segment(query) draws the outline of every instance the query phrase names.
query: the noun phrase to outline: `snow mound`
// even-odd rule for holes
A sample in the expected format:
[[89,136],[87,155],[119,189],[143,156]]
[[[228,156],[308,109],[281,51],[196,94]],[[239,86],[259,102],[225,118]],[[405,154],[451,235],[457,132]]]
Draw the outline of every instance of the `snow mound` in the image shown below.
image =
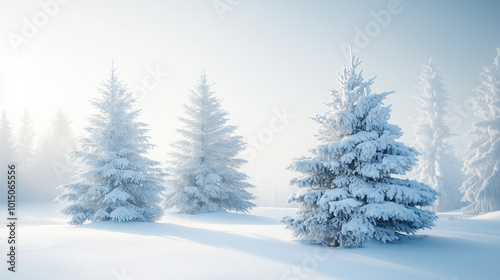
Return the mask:
[[500,222],[500,211],[494,211],[496,212],[492,212],[478,215],[470,218],[470,219],[481,220],[486,220]]
[[[225,211],[196,215],[167,213],[158,223],[122,223],[109,221],[75,226],[67,225],[67,219],[57,211],[65,206],[60,204],[24,203],[19,205],[19,245],[17,253],[19,260],[18,272],[13,273],[8,272],[6,262],[0,270],[0,280],[57,280],[61,279],[84,280],[130,280],[171,279],[182,280],[205,279],[209,280],[300,279],[328,280],[339,279],[427,280],[460,279],[498,279],[500,252],[500,211],[470,218],[444,219],[442,215],[432,230],[423,230],[424,238],[388,243],[369,241],[360,249],[327,248],[299,242],[280,223],[281,217],[294,214],[296,208],[272,208],[256,207],[247,215]],[[0,227],[0,236],[7,236],[7,227]],[[0,246],[0,253],[5,254],[4,247]],[[6,205],[0,203],[0,209],[6,209]]]

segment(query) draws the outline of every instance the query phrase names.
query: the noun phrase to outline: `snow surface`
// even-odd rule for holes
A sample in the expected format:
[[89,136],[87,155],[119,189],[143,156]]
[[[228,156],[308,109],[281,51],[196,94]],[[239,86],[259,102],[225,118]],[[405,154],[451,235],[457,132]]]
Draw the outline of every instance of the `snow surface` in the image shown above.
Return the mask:
[[[463,216],[459,211],[440,214],[435,229],[422,231],[418,236],[423,238],[384,244],[377,241],[365,242],[363,248],[354,249],[330,248],[307,245],[293,239],[290,232],[280,224],[281,217],[293,215],[296,209],[286,208],[267,208],[257,207],[248,214],[221,212],[195,215],[168,213],[159,223],[120,223],[111,221],[75,226],[67,224],[68,219],[56,211],[64,205],[37,203],[18,206],[19,225],[18,236],[18,264],[16,273],[8,272],[5,260],[0,267],[0,279],[94,279],[134,280],[153,279],[362,279],[497,279],[500,274],[500,211],[477,216]],[[7,229],[2,225],[0,233],[0,252],[5,258]],[[6,205],[0,204],[0,209],[6,209]]]

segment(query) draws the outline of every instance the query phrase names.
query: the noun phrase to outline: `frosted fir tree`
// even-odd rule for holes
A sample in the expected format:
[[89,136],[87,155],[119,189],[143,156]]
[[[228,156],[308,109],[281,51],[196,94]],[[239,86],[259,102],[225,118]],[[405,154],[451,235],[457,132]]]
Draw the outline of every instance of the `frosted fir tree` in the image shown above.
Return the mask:
[[417,152],[395,140],[403,134],[398,126],[389,124],[390,108],[383,106],[382,102],[390,92],[372,93],[370,88],[375,78],[365,81],[361,72],[357,70],[360,64],[358,57],[352,57],[350,62],[338,76],[339,88],[331,91],[331,101],[327,104],[329,111],[313,118],[321,126],[316,136],[321,144],[311,150],[312,155],[295,160],[288,169],[304,174],[290,182],[299,188],[299,192],[292,195],[288,201],[298,203],[299,209],[295,217],[284,217],[283,222],[298,238],[328,246],[361,247],[364,241],[372,238],[384,242],[397,240],[415,233],[418,229],[431,228],[436,217],[434,213],[420,207],[430,206],[435,200],[437,193],[427,185],[416,181],[400,179],[395,176],[406,174],[415,165]]
[[72,204],[61,211],[72,218],[70,223],[78,225],[87,221],[96,222],[109,220],[121,222],[131,221],[138,222],[150,222],[159,220],[163,216],[163,211],[159,205],[161,201],[161,193],[164,189],[163,182],[164,173],[159,162],[148,159],[145,154],[154,147],[149,141],[147,125],[136,120],[141,111],[133,109],[134,99],[131,94],[118,78],[116,69],[112,66],[110,78],[104,82],[99,90],[103,97],[90,101],[97,111],[90,119],[90,126],[86,128],[89,136],[80,140],[81,150],[73,153],[74,158],[82,162],[84,168],[79,172],[77,181],[63,186],[64,192],[57,200]]
[[196,88],[191,91],[190,104],[184,106],[187,117],[179,120],[184,124],[184,128],[177,130],[184,139],[173,144],[174,151],[171,155],[169,174],[171,177],[169,181],[169,189],[166,195],[165,207],[170,208],[174,207],[181,212],[193,214],[217,211],[222,209],[246,212],[254,206],[250,200],[255,198],[246,189],[254,186],[246,182],[248,176],[238,170],[246,161],[236,156],[244,149],[245,145],[241,136],[235,136],[236,126],[227,125],[228,113],[221,108],[221,101],[216,98],[207,81],[206,75],[202,74]]
[[483,79],[482,84],[476,89],[478,96],[471,100],[472,106],[475,110],[474,114],[482,120],[475,123],[470,133],[475,139],[469,144],[465,158],[463,170],[468,178],[462,186],[461,190],[464,194],[463,201],[471,204],[463,208],[464,214],[473,214],[500,210],[500,69],[499,65],[500,49],[497,49],[497,56],[495,57],[493,66],[485,67],[482,73]]
[[449,129],[444,120],[446,113],[445,109],[449,100],[449,96],[442,82],[441,74],[430,61],[428,65],[424,65],[420,77],[420,84],[419,89],[421,94],[418,97],[419,108],[417,114],[418,123],[414,132],[416,149],[420,152],[418,159],[418,165],[412,173],[413,178],[430,186],[439,192],[439,197],[433,205],[431,210],[440,212],[458,209],[462,206],[460,202],[461,197],[459,189],[463,181],[463,176],[460,170],[461,166],[460,162],[455,156],[451,146],[447,143],[451,135]]
[[[7,116],[7,112],[3,108],[0,123],[0,168],[6,172],[7,165],[10,164],[15,163],[15,157],[11,124]],[[4,190],[0,194],[0,202],[6,201],[7,187],[7,181],[8,180],[4,179],[0,181],[0,190]]]

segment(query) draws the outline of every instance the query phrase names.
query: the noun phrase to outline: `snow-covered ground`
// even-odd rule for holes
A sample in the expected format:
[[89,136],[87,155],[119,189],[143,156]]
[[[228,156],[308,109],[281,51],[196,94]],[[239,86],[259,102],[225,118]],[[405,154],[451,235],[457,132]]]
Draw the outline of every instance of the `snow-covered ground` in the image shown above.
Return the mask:
[[[432,230],[421,231],[419,239],[385,244],[373,241],[365,243],[364,248],[356,249],[327,248],[303,244],[293,239],[290,232],[278,222],[284,215],[292,215],[295,209],[257,207],[248,215],[224,212],[198,215],[168,214],[159,223],[123,223],[105,222],[80,226],[71,226],[66,223],[68,219],[57,212],[61,204],[38,204],[19,205],[18,253],[17,273],[7,271],[6,257],[7,239],[6,225],[2,226],[0,248],[3,260],[0,271],[0,279],[73,279],[114,279],[118,280],[169,279],[404,279],[500,279],[500,212],[465,218],[458,212],[440,214],[436,227]],[[6,209],[5,205],[0,205],[1,209]]]

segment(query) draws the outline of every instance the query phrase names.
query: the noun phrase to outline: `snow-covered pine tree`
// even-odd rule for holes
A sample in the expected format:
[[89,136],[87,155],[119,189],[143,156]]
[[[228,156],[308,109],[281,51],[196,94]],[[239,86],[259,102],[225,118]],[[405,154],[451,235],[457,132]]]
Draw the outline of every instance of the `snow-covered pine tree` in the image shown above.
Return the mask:
[[236,157],[245,146],[242,137],[235,135],[236,126],[227,125],[228,113],[221,108],[221,101],[216,98],[207,81],[206,75],[202,74],[196,88],[191,91],[190,104],[184,106],[187,117],[179,120],[184,124],[184,128],[176,130],[184,139],[173,144],[174,151],[171,155],[172,159],[169,163],[169,189],[166,195],[165,204],[166,209],[174,207],[181,212],[193,214],[216,211],[222,209],[246,212],[255,205],[248,200],[255,199],[246,189],[254,186],[246,182],[248,176],[237,170],[247,161]]
[[[7,112],[3,108],[0,123],[0,170],[2,170],[2,173],[7,172],[7,165],[15,162],[15,158],[14,147],[13,143],[12,128],[11,124],[7,116]],[[0,190],[7,190],[7,180],[3,179],[4,180],[0,180]],[[6,191],[2,191],[0,194],[0,202],[6,201]]]
[[445,123],[444,118],[446,113],[445,109],[449,100],[449,96],[443,84],[440,72],[435,67],[431,60],[428,65],[424,65],[420,77],[420,84],[419,89],[421,94],[417,98],[420,107],[418,108],[417,115],[418,123],[414,132],[416,149],[420,153],[417,167],[412,172],[412,176],[415,180],[426,184],[437,190],[439,194],[438,198],[432,207],[432,211],[449,211],[461,208],[461,197],[459,189],[463,182],[460,162],[455,156],[451,147],[448,142],[451,135],[448,127]]
[[331,102],[327,103],[329,110],[313,119],[321,125],[316,137],[322,144],[311,150],[312,155],[295,160],[289,168],[294,171],[303,173],[302,177],[295,178],[290,182],[300,188],[299,192],[291,196],[289,202],[299,203],[299,209],[295,217],[284,217],[283,222],[298,238],[329,246],[360,247],[365,240],[372,238],[383,242],[397,240],[420,229],[432,227],[436,217],[433,212],[420,208],[424,206],[429,206],[435,201],[437,193],[427,185],[415,181],[396,178],[392,175],[402,175],[409,171],[415,164],[417,152],[401,143],[394,140],[403,134],[398,126],[389,124],[390,108],[383,106],[382,102],[390,92],[372,93],[370,88],[375,78],[365,81],[362,76],[362,71],[357,71],[360,62],[358,57],[351,57],[350,65],[344,67],[342,72],[338,74],[340,86],[337,90],[331,90]]
[[154,146],[149,141],[147,125],[136,120],[139,115],[140,110],[133,110],[134,98],[118,78],[116,70],[112,65],[110,78],[101,84],[100,92],[103,98],[91,100],[92,105],[99,111],[90,117],[90,126],[86,128],[89,136],[80,140],[81,150],[73,153],[74,158],[81,161],[84,167],[79,173],[77,181],[63,186],[64,192],[58,199],[72,204],[61,211],[72,218],[70,224],[81,224],[87,221],[95,222],[109,220],[122,222],[126,221],[145,222],[157,221],[162,217],[163,211],[159,205],[161,201],[161,193],[164,189],[163,182],[164,173],[159,162],[148,159],[145,154]]
[[474,115],[482,119],[474,124],[470,134],[476,138],[469,144],[465,158],[463,170],[468,178],[462,186],[461,190],[464,194],[463,201],[471,204],[463,208],[464,214],[473,214],[500,210],[500,68],[499,64],[500,54],[500,49],[497,49],[497,56],[495,57],[493,66],[485,67],[482,73],[483,79],[482,84],[476,89],[478,96],[471,100],[472,107],[475,109]]

